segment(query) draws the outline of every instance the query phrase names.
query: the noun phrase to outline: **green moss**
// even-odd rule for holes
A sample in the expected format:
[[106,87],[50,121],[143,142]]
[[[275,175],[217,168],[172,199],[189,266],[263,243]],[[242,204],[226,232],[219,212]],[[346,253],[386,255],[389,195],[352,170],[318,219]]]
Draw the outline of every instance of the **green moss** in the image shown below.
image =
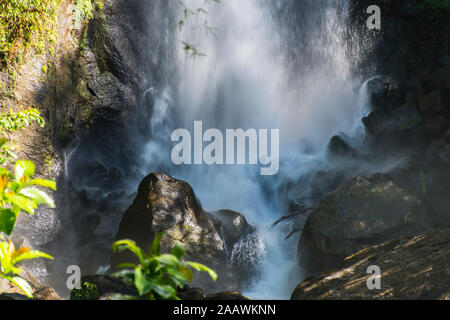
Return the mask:
[[72,290],[70,298],[70,300],[98,300],[99,296],[99,290],[97,285],[92,283],[86,282],[85,282],[81,285],[81,289],[76,289]]
[[45,42],[56,42],[56,24],[57,12],[61,2],[60,0],[10,0],[2,2],[2,8],[0,14],[0,64],[3,69],[9,69],[13,64],[22,62],[23,58],[23,53],[28,49],[34,49],[39,55],[45,51]]
[[73,21],[74,29],[80,29],[85,21],[92,18],[93,16],[93,8],[91,0],[76,0],[75,5],[73,12]]
[[429,23],[433,27],[437,26],[440,22],[446,15],[450,14],[450,0],[421,0],[417,5],[416,9],[416,13],[420,16],[424,17]]

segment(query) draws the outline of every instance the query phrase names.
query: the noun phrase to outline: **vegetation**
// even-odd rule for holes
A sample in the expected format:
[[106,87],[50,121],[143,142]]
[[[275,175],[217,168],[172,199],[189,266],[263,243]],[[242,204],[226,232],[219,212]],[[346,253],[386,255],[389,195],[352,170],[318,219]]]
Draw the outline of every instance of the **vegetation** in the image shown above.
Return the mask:
[[43,127],[45,123],[44,119],[40,115],[39,111],[34,108],[29,108],[18,112],[14,112],[10,109],[8,113],[0,113],[0,164],[6,164],[16,158],[15,153],[14,155],[13,151],[17,146],[11,141],[11,133],[29,126],[35,121],[39,126]]
[[[178,20],[177,25],[180,32],[183,28],[187,24],[191,17],[198,16],[202,15],[205,16],[205,20],[203,26],[202,26],[206,33],[207,34],[214,34],[217,30],[216,28],[209,26],[209,23],[207,19],[208,13],[203,7],[201,7],[194,9],[190,9],[185,3],[185,2],[180,0],[179,4],[182,10],[182,17]],[[193,58],[200,57],[204,57],[207,55],[200,52],[194,44],[191,44],[186,41],[182,41],[183,46],[183,50],[185,51],[187,56]],[[220,0],[205,0],[204,3],[205,5],[213,3],[220,3]]]
[[73,289],[71,293],[70,300],[97,300],[99,297],[99,289],[97,285],[92,283],[86,282],[85,282],[81,285],[81,289]]
[[[23,270],[15,265],[24,260],[39,258],[53,259],[51,256],[43,252],[31,250],[27,247],[16,249],[11,240],[7,241],[2,233],[8,236],[10,236],[14,228],[18,215],[23,211],[29,214],[34,214],[37,207],[42,203],[54,209],[55,205],[50,195],[41,190],[34,187],[39,186],[56,190],[56,183],[51,180],[34,178],[35,170],[35,166],[33,162],[26,160],[20,160],[15,163],[14,168],[14,174],[10,173],[8,169],[4,166],[0,167],[0,278],[6,279],[21,289],[28,297],[32,298],[32,288],[24,279],[19,276]],[[6,165],[16,156],[12,153],[13,145],[9,140],[9,135],[16,130],[24,128],[36,122],[43,127],[44,121],[37,110],[32,107],[26,110],[17,112],[10,111],[5,114],[0,114],[0,161],[2,165]]]
[[74,28],[76,29],[80,28],[83,23],[87,19],[91,19],[93,16],[93,6],[91,0],[76,0],[75,5],[73,12],[73,20]]
[[30,250],[28,247],[20,248],[16,250],[14,245],[11,240],[9,242],[5,241],[0,241],[0,277],[9,281],[14,284],[19,288],[30,298],[32,298],[32,289],[26,280],[18,276],[24,271],[14,265],[24,260],[40,258],[54,259],[49,255],[40,251]]
[[60,4],[60,0],[0,0],[0,65],[3,69],[7,66],[16,63],[20,63],[26,50],[30,48],[34,49],[39,54],[43,53],[46,41],[52,43],[56,42],[56,14]]
[[450,0],[422,0],[417,4],[416,11],[418,14],[426,18],[431,25],[435,26],[439,24],[443,17],[450,14]]
[[134,284],[140,296],[145,299],[150,300],[180,300],[177,296],[177,289],[184,287],[186,281],[192,282],[194,275],[192,270],[202,271],[207,272],[215,282],[217,278],[217,274],[209,268],[201,264],[188,261],[181,261],[185,254],[184,248],[180,246],[174,246],[169,254],[161,254],[160,242],[164,234],[160,233],[155,238],[148,254],[143,250],[132,240],[122,240],[118,241],[113,244],[113,251],[118,252],[129,250],[136,255],[139,260],[139,264],[125,263],[119,265],[118,268],[123,270],[114,274],[129,284]]

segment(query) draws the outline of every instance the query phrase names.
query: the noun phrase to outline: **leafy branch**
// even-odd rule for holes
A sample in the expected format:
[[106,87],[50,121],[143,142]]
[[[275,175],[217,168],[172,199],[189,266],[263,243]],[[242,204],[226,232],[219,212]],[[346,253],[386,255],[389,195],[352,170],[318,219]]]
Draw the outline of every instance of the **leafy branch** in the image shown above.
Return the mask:
[[128,250],[135,254],[139,261],[139,264],[127,263],[120,264],[117,268],[123,270],[114,274],[128,284],[134,284],[140,296],[145,299],[150,300],[179,300],[177,293],[177,288],[184,288],[185,282],[192,282],[194,277],[193,270],[207,272],[212,279],[216,281],[217,275],[213,270],[199,263],[181,260],[185,254],[185,249],[181,246],[174,246],[169,254],[161,254],[161,247],[160,243],[164,233],[159,233],[155,238],[148,254],[143,250],[132,240],[119,240],[113,244],[113,252],[120,252]]

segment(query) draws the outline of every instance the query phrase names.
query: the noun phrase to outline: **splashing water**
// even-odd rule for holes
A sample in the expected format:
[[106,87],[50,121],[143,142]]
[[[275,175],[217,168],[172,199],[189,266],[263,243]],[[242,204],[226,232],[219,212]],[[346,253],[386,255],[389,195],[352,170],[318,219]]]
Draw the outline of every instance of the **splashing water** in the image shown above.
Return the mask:
[[[296,259],[297,236],[285,241],[285,234],[282,228],[271,228],[272,223],[287,211],[288,199],[280,195],[279,187],[288,181],[297,182],[304,175],[323,166],[326,160],[324,151],[331,136],[341,132],[353,137],[363,137],[364,131],[360,120],[367,112],[368,99],[365,85],[357,92],[351,76],[351,64],[345,38],[347,19],[347,1],[287,1],[227,0],[217,4],[206,5],[207,18],[201,14],[189,17],[183,29],[160,37],[160,43],[170,43],[164,61],[160,84],[148,91],[153,100],[152,118],[148,120],[151,133],[141,153],[139,171],[145,173],[160,170],[190,183],[206,210],[229,209],[242,212],[259,231],[236,244],[231,255],[231,260],[254,261],[260,273],[244,293],[254,298],[287,298],[301,278]],[[273,177],[260,177],[258,168],[247,166],[210,166],[198,165],[177,167],[171,164],[170,155],[172,143],[169,138],[173,129],[181,128],[192,129],[194,120],[203,120],[204,127],[221,129],[254,128],[280,129],[280,173]],[[191,43],[207,57],[187,58],[182,43]],[[205,6],[204,0],[192,0],[185,3],[193,10]],[[183,11],[175,2],[169,6],[175,17]],[[215,28],[213,33],[205,33],[205,19]]]

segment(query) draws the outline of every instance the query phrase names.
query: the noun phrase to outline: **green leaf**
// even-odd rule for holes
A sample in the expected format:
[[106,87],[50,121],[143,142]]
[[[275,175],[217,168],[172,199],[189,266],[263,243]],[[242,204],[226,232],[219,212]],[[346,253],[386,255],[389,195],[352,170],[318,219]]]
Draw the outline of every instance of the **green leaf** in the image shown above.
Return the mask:
[[194,269],[201,272],[202,271],[207,272],[211,278],[215,281],[217,280],[217,273],[208,267],[202,264],[193,262],[185,262],[185,264]]
[[150,255],[160,255],[161,251],[161,248],[160,244],[161,240],[164,235],[164,233],[158,233],[155,237],[153,241],[150,253]]
[[57,190],[56,183],[56,182],[52,180],[42,179],[33,179],[27,183],[29,184],[27,185],[36,185],[44,187],[54,189],[52,190]]
[[33,291],[31,287],[28,282],[24,279],[16,276],[17,277],[4,277],[8,280],[14,284],[23,291],[28,298],[33,298],[33,294],[32,296]]
[[121,270],[112,274],[112,276],[120,279],[125,282],[129,284],[134,284],[134,270],[126,269],[122,270]]
[[178,267],[179,263],[179,261],[177,257],[173,255],[169,254],[164,254],[154,258],[161,263],[175,267]]
[[7,200],[12,204],[19,207],[28,213],[33,214],[34,214],[35,209],[37,208],[37,204],[36,202],[21,195],[16,194],[12,193],[7,193],[6,196]]
[[136,264],[130,263],[121,263],[115,267],[117,268],[115,269],[131,269],[129,268],[133,269],[138,266],[134,265]]
[[181,245],[177,245],[172,248],[171,253],[173,255],[179,259],[180,259],[185,255],[185,251],[184,247],[180,246]]
[[170,278],[178,287],[183,288],[185,283],[186,279],[183,273],[180,271],[174,269],[171,269],[167,270],[167,274],[171,277]]
[[0,140],[0,148],[2,148],[7,142],[9,140],[3,137],[1,137]]
[[14,228],[17,217],[17,215],[15,211],[11,209],[2,209],[4,208],[0,209],[0,232],[3,232],[9,236],[10,236]]
[[49,206],[51,208],[55,208],[55,204],[52,198],[43,191],[34,188],[28,187],[20,190],[19,194],[23,195],[31,199],[37,203],[38,204],[45,204]]
[[20,160],[16,162],[15,167],[15,175],[16,181],[21,181],[22,178],[25,177],[31,178],[34,175],[35,171],[35,165],[32,161],[26,160]]
[[153,291],[154,291],[163,298],[165,299],[169,299],[171,298],[176,299],[176,293],[177,293],[176,289],[172,287],[169,285],[156,285],[153,287]]
[[188,268],[183,266],[180,266],[180,271],[184,276],[186,280],[190,283],[193,281],[194,275],[191,269]]
[[129,250],[135,254],[138,258],[141,264],[143,264],[144,263],[145,253],[142,249],[138,247],[135,241],[127,239],[123,239],[125,240],[120,240],[115,242],[113,245],[113,251],[116,252],[121,252],[125,250]]
[[28,251],[21,254],[16,257],[13,258],[12,263],[15,264],[21,261],[26,260],[34,259],[39,258],[44,258],[48,259],[53,260],[53,257],[43,252],[42,252],[35,250],[31,250],[33,251]]
[[134,271],[134,279],[135,285],[138,291],[139,295],[143,296],[144,295],[150,292],[154,287],[156,285],[155,282],[147,278],[144,273],[141,267],[137,267]]

